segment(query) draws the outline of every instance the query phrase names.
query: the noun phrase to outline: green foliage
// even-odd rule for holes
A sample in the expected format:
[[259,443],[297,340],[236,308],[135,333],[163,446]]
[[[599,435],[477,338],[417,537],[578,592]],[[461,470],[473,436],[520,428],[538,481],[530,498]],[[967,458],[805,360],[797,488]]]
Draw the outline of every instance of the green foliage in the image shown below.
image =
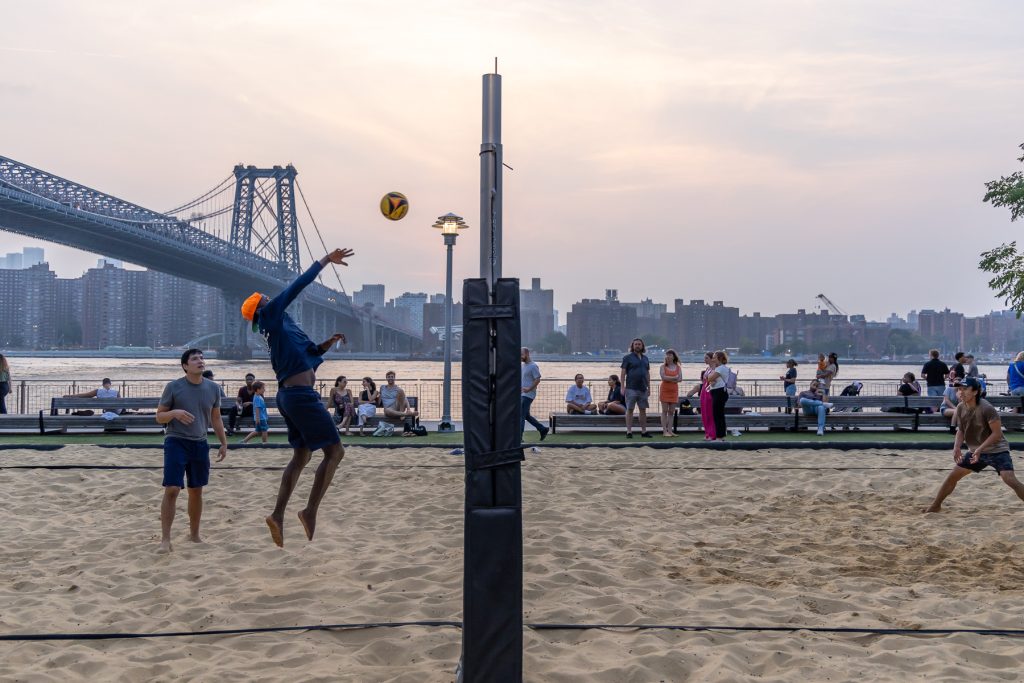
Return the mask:
[[644,341],[646,346],[651,347],[651,346],[658,347],[665,349],[671,348],[671,341],[667,338],[653,333],[652,335],[644,336]]
[[557,331],[553,331],[544,337],[541,341],[537,343],[535,351],[547,354],[566,354],[570,353],[570,343],[566,335]]
[[748,339],[740,340],[739,349],[740,354],[749,355],[759,354],[761,350],[760,346]]
[[[1016,240],[981,254],[980,269],[992,275],[988,284],[1016,313],[1019,319],[1024,311],[1024,255],[1017,251]],[[982,201],[997,207],[1006,207],[1010,209],[1012,222],[1024,216],[1024,173],[1018,171],[985,184],[987,191]],[[1024,164],[1024,155],[1017,159]],[[1019,147],[1024,151],[1024,143]]]
[[928,341],[919,335],[910,330],[902,329],[893,329],[889,331],[888,340],[888,344],[893,350],[896,356],[923,354],[927,352],[931,347]]
[[1024,256],[1017,249],[1016,240],[981,254],[980,269],[993,275],[988,284],[1016,313],[1018,319],[1024,311]]
[[[1024,173],[1017,171],[1008,176],[1004,176],[996,180],[985,183],[987,191],[983,199],[985,203],[990,203],[995,207],[1008,207],[1011,212],[1011,221],[1015,221],[1024,215]],[[1024,155],[1017,159],[1024,164]],[[1024,143],[1019,147],[1024,151]]]

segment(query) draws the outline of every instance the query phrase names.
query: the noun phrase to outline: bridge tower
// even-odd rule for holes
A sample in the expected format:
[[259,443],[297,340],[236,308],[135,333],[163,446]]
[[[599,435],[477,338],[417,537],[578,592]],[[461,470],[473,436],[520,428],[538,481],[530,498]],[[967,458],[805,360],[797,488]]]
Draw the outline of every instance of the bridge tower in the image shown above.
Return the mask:
[[[298,171],[290,164],[283,167],[279,165],[267,168],[239,164],[234,167],[235,193],[229,241],[233,246],[278,263],[280,278],[290,280],[300,272],[297,214],[295,204],[295,179]],[[225,319],[226,356],[248,357],[247,329],[238,313],[243,298],[247,293],[225,291],[226,314]]]

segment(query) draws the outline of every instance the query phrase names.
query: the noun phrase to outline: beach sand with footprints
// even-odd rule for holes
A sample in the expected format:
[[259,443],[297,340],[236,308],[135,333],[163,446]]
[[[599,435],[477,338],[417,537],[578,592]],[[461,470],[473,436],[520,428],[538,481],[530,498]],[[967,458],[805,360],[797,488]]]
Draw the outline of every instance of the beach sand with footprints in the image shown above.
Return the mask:
[[[990,472],[966,478],[940,515],[920,515],[952,462],[949,452],[772,450],[724,452],[672,449],[546,448],[524,463],[524,616],[526,622],[907,629],[1024,628],[1024,505]],[[462,461],[440,449],[371,449],[352,447],[325,499],[314,543],[307,542],[295,517],[313,478],[305,472],[288,511],[284,550],[273,546],[263,519],[272,506],[279,478],[290,452],[282,449],[237,449],[210,475],[201,545],[189,543],[183,500],[179,504],[172,555],[158,556],[160,469],[2,469],[0,481],[5,521],[0,527],[0,633],[164,632],[390,621],[460,620],[462,570]],[[626,630],[525,631],[524,675],[527,681],[1015,681],[1024,669],[1024,639],[964,634],[930,636],[797,632]],[[460,649],[460,630],[445,626],[68,642],[0,642],[0,680],[452,681]],[[0,465],[161,466],[161,450],[71,446],[52,451],[0,451]]]

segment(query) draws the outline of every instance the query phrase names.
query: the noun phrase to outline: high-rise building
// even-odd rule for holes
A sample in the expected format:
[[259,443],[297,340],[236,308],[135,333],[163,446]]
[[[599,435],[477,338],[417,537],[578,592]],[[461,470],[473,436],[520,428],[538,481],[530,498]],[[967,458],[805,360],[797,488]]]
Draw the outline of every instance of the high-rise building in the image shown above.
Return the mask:
[[23,266],[23,254],[14,252],[12,253],[8,253],[3,259],[3,263],[1,267],[4,269],[15,270],[20,270]]
[[25,247],[23,250],[23,262],[22,266],[25,268],[44,263],[45,259],[44,249],[37,247]]
[[0,300],[3,304],[0,308],[0,346],[35,349],[51,348],[56,342],[55,311],[55,275],[44,262],[27,268],[0,270]]
[[378,309],[383,309],[385,306],[385,285],[381,284],[364,284],[360,290],[356,290],[352,295],[355,306],[362,307],[369,304]]
[[636,330],[636,334],[641,337],[654,334],[662,334],[663,327],[661,319],[667,312],[667,304],[654,303],[649,297],[637,303],[624,302],[623,305],[633,308],[636,312],[637,317]]
[[586,299],[574,304],[567,316],[567,327],[570,346],[573,351],[585,351],[592,352],[606,350],[625,351],[636,334],[636,309],[619,303],[616,290],[606,290],[605,300]]
[[739,308],[725,306],[722,301],[714,301],[710,306],[703,300],[693,300],[687,305],[683,299],[675,299],[674,304],[675,333],[669,336],[680,351],[691,351],[721,349],[738,344],[740,339],[739,320]]
[[102,349],[108,346],[126,346],[126,312],[127,278],[126,271],[106,262],[103,267],[90,269],[83,275],[83,303],[82,326],[83,346],[87,348]]
[[553,302],[553,289],[541,289],[541,278],[531,278],[531,289],[520,289],[520,308],[522,344],[529,347],[536,344],[552,332],[556,326]]
[[423,307],[428,301],[428,294],[420,292],[416,293],[406,292],[394,299],[394,307],[408,309],[407,326],[408,329],[418,331],[422,329],[423,325]]
[[964,348],[964,314],[950,311],[947,307],[944,311],[924,310],[920,311],[917,316],[918,326],[918,333],[930,343],[935,345],[944,354],[950,354]]

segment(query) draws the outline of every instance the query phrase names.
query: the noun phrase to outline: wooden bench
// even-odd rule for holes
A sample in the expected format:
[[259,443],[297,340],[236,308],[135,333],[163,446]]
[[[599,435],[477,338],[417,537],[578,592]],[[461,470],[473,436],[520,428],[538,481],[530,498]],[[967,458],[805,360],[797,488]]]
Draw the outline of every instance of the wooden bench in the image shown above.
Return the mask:
[[0,415],[0,433],[13,434],[39,434],[43,433],[42,419],[40,415],[33,413],[31,414],[4,414]]
[[[603,415],[599,414],[587,415],[572,413],[550,413],[549,418],[549,427],[553,435],[560,429],[565,430],[573,429],[587,431],[602,431],[613,430],[623,431],[625,427],[625,415]],[[661,430],[660,412],[656,413],[648,409],[646,424],[647,429]],[[641,429],[639,416],[634,413],[634,427]]]

